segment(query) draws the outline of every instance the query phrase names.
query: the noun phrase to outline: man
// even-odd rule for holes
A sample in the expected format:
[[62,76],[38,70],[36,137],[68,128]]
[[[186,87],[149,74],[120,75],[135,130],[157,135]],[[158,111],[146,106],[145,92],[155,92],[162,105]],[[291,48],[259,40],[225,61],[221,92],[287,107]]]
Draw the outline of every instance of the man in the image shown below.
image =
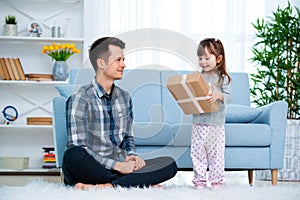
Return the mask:
[[66,107],[67,111],[68,148],[64,154],[62,169],[63,171],[65,184],[81,189],[112,187],[145,187],[154,186],[175,176],[177,169],[176,161],[169,157],[161,157],[148,160],[144,160],[137,155],[135,149],[135,145],[132,130],[133,117],[132,106],[132,101],[129,93],[123,90],[114,84],[114,81],[122,78],[125,67],[123,50],[125,47],[125,43],[119,39],[112,37],[107,37],[96,40],[91,46],[89,52],[89,57],[96,74],[95,78],[91,83],[80,88],[79,91],[68,98]]

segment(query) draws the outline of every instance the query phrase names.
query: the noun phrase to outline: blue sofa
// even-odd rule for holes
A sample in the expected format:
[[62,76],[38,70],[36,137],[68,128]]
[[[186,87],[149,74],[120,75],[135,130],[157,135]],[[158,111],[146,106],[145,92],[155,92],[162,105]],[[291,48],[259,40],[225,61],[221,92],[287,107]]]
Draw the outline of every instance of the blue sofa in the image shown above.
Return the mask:
[[[193,72],[187,71],[157,70],[151,69],[134,69],[125,71],[123,78],[115,83],[131,93],[133,101],[134,122],[133,127],[138,154],[144,158],[148,158],[166,155],[171,156],[176,159],[177,164],[180,170],[192,170],[193,165],[190,156],[191,123],[192,116],[184,114],[166,87],[166,83],[169,76]],[[277,185],[277,170],[283,167],[283,160],[285,139],[286,123],[287,103],[283,101],[279,101],[259,108],[251,108],[250,106],[248,73],[231,73],[232,81],[233,99],[231,104],[226,107],[226,123],[225,127],[226,133],[225,164],[226,170],[247,170],[250,186],[253,182],[253,170],[262,169],[270,169],[272,172],[272,185]],[[69,80],[69,84],[56,86],[61,96],[54,98],[53,103],[54,141],[57,158],[57,167],[61,167],[63,152],[66,146],[67,137],[65,115],[65,104],[66,98],[82,85],[90,82],[94,75],[93,70],[88,68],[71,68]]]

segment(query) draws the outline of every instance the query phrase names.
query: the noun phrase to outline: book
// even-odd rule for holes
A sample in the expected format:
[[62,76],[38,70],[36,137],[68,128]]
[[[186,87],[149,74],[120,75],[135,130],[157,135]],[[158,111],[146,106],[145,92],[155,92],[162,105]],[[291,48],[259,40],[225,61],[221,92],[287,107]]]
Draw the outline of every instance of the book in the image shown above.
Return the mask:
[[7,79],[6,78],[4,72],[4,70],[0,61],[0,77],[1,75],[0,79],[3,80]]
[[0,58],[0,61],[1,67],[3,71],[3,75],[2,79],[5,80],[10,80],[10,77],[6,66],[4,58]]
[[25,74],[20,60],[19,58],[15,58],[15,64],[17,68],[18,74],[19,72],[20,80],[26,80]]
[[17,67],[15,64],[15,62],[14,58],[8,58],[8,59],[10,63],[11,68],[13,72],[15,79],[16,80],[20,80],[20,77],[18,72]]
[[53,75],[51,74],[26,74],[26,76],[28,80],[37,81],[53,81],[54,79],[53,80]]
[[8,71],[9,77],[10,75],[10,80],[15,80],[15,76],[10,64],[9,59],[10,58],[4,58],[5,64]]
[[26,74],[26,77],[31,78],[53,78],[52,74]]
[[30,125],[52,125],[52,118],[50,117],[27,117],[27,124]]
[[44,151],[44,163],[42,167],[45,168],[56,168],[56,158],[54,150],[54,147],[43,147]]

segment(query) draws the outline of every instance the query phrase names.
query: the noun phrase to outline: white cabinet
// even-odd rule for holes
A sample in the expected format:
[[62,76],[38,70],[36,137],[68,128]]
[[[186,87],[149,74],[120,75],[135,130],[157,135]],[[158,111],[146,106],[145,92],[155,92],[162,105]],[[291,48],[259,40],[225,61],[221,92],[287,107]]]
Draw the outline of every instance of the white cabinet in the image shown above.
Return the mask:
[[[18,119],[15,121],[10,123],[11,126],[16,125],[27,125],[26,118],[29,117],[52,117],[52,101],[54,96],[59,96],[59,95],[55,88],[55,85],[63,84],[67,84],[67,81],[46,81],[42,82],[30,81],[0,81],[0,92],[1,96],[0,101],[0,110],[2,111],[4,107],[10,105],[14,106],[17,110],[19,114]],[[0,119],[3,119],[2,113]]]
[[[59,82],[55,81],[47,82],[23,81],[0,81],[0,106],[1,112],[5,106],[12,105],[17,109],[19,115],[17,120],[7,125],[0,125],[0,157],[29,157],[29,169],[38,169],[42,168],[43,162],[43,151],[42,147],[49,147],[53,146],[53,129],[51,125],[27,125],[27,117],[52,117],[52,98],[59,95],[55,89],[55,85],[60,84],[65,84],[68,82]],[[2,113],[1,114],[0,119],[2,123],[4,120]]]
[[[42,54],[41,50],[42,50],[44,45],[50,45],[53,43],[72,43],[76,44],[77,49],[83,49],[83,45],[84,43],[82,38],[60,38],[44,37],[40,38],[36,37],[18,36],[0,36],[0,57],[7,57],[20,58],[21,63],[25,74],[32,74],[30,73],[37,74],[39,73],[44,74],[52,74],[52,68],[54,63],[51,59],[51,57],[45,54]],[[83,60],[83,53],[79,54],[75,54],[70,57],[67,61],[69,67],[81,67]]]
[[[0,157],[29,157],[29,170],[42,169],[43,163],[43,157],[44,153],[42,147],[49,147],[53,146],[52,126],[41,126],[9,125],[0,125],[1,138],[0,143]],[[12,170],[0,169],[0,172],[6,171],[10,171]]]
[[[20,57],[25,73],[51,73],[53,64],[53,62],[49,56],[41,53],[41,51],[44,45],[49,45],[54,42],[61,43],[75,43],[77,48],[83,50],[83,32],[84,4],[84,0],[70,0],[66,1],[54,0],[53,1],[47,0],[39,1],[41,0],[0,0],[0,24],[0,36],[0,57]],[[14,15],[17,19],[18,35],[15,37],[11,37],[3,36],[3,27],[4,21],[6,15]],[[43,32],[41,37],[31,37],[27,27],[34,22],[38,22],[42,26]],[[67,62],[70,67],[80,67],[83,62],[83,58],[84,52],[80,55],[74,55],[69,58]],[[52,38],[52,26],[57,26],[61,27],[62,37],[58,38]],[[68,37],[65,37],[66,27],[68,27]]]
[[[84,19],[84,8],[85,0],[9,0],[0,0],[0,57],[7,57],[20,58],[25,74],[36,73],[51,74],[52,70],[53,62],[49,56],[41,53],[43,46],[53,43],[75,43],[77,48],[84,52],[84,27],[83,23]],[[60,82],[8,81],[0,80],[0,112],[6,105],[11,105],[17,108],[19,115],[18,119],[8,125],[0,125],[0,157],[15,156],[30,157],[29,164],[29,169],[41,169],[43,164],[43,151],[42,147],[53,146],[53,129],[51,125],[47,126],[43,125],[26,125],[26,117],[52,117],[52,98],[59,95],[55,89],[55,85],[60,84],[65,84],[68,82]],[[17,19],[18,31],[18,36],[3,36],[3,26],[4,20],[6,15],[15,15]],[[42,37],[31,37],[27,27],[33,22],[37,22],[42,25],[43,30]],[[81,67],[84,58],[83,53],[79,55],[76,54],[70,57],[67,62],[70,67]],[[62,38],[52,38],[52,26],[61,26],[61,30]],[[0,122],[4,121],[2,113],[0,113]]]

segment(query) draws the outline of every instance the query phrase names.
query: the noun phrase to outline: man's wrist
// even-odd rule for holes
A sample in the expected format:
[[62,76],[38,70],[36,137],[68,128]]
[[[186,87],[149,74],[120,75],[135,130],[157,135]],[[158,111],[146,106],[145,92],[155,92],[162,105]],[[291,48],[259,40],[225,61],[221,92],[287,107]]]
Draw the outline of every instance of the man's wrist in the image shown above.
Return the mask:
[[128,153],[127,151],[127,156],[131,156],[132,155],[137,156],[137,153],[134,151],[129,151]]
[[117,160],[113,168],[113,169],[117,171],[120,171],[122,163],[118,161]]

